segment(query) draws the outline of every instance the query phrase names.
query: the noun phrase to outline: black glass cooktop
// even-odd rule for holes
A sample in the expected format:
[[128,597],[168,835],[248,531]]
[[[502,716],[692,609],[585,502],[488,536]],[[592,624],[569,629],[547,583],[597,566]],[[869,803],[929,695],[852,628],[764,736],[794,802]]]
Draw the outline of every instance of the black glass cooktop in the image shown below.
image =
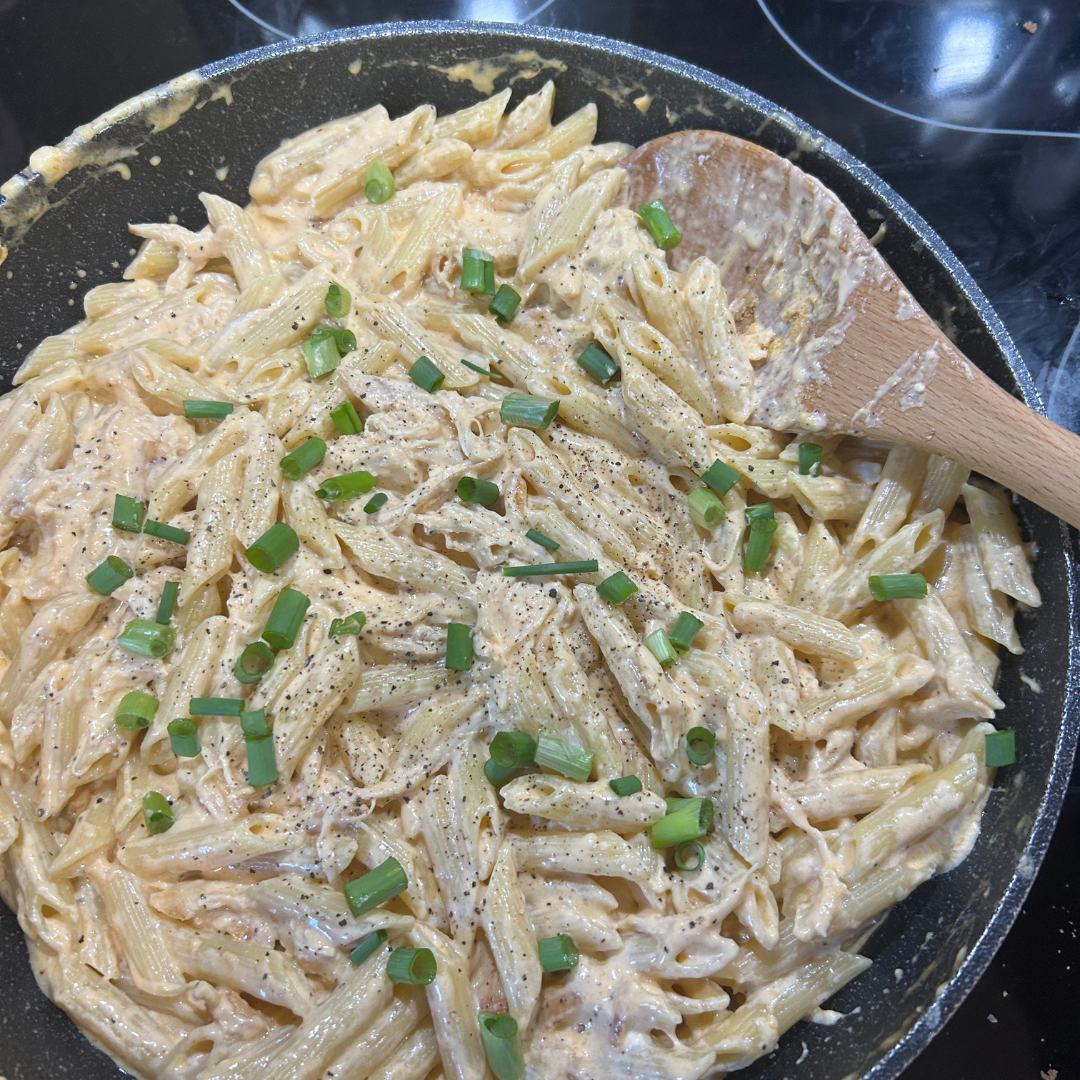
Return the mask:
[[[420,18],[471,18],[553,25],[613,36],[674,55],[744,84],[803,117],[857,155],[895,187],[951,245],[995,305],[1034,374],[1051,417],[1080,431],[1080,5],[1071,0],[675,0],[0,0],[0,180],[25,166],[29,154],[134,93],[216,58],[288,37],[357,23]],[[1080,997],[1080,869],[1080,789],[1074,781],[1052,847],[1022,915],[987,973],[948,1026],[905,1074],[905,1080],[1074,1080],[1080,1076],[1080,1050],[1075,1009]],[[6,1065],[0,1037],[0,1075]]]

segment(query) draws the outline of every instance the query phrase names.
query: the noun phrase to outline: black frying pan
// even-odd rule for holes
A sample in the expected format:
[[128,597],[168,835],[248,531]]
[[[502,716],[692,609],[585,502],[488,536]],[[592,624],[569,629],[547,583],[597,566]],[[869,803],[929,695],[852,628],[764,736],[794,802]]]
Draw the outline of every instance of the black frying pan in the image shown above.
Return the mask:
[[[119,277],[132,245],[127,222],[167,220],[170,213],[195,230],[206,222],[197,194],[204,189],[243,203],[254,164],[283,139],[325,120],[381,102],[396,116],[427,100],[448,111],[477,101],[479,89],[438,69],[481,58],[497,59],[485,69],[498,89],[512,81],[516,99],[554,77],[560,118],[591,100],[600,104],[599,139],[639,143],[681,127],[717,127],[789,156],[837,192],[869,235],[886,223],[881,252],[924,308],[954,333],[957,345],[993,379],[1034,406],[1039,401],[1031,379],[1007,332],[973,280],[927,224],[885,183],[834,143],[765,99],[689,64],[605,39],[555,30],[461,23],[410,23],[361,28],[257,50],[202,68],[187,109],[167,117],[160,106],[177,88],[121,106],[111,120],[70,143],[94,163],[75,168],[50,187],[29,170],[0,196],[0,238],[11,250],[0,270],[0,379],[7,390],[12,373],[33,343],[76,322],[84,289]],[[1016,728],[1020,764],[1001,772],[985,812],[981,837],[962,866],[925,884],[897,908],[864,949],[877,963],[834,998],[831,1007],[855,1013],[831,1029],[803,1023],[783,1039],[777,1052],[742,1073],[747,1080],[894,1079],[939,1030],[983,972],[1020,909],[1047,847],[1064,794],[1079,732],[1075,535],[1037,506],[1021,503],[1023,525],[1040,550],[1035,575],[1045,606],[1019,621],[1025,656],[1004,658],[1000,686],[1003,726]],[[0,1072],[10,1080],[107,1080],[121,1075],[35,987],[17,920],[5,908],[0,916]],[[106,167],[121,150],[132,150],[129,181]],[[1020,683],[1021,670],[1042,685],[1038,696]],[[647,91],[654,101],[644,114],[632,102]],[[231,85],[232,105],[219,93]]]

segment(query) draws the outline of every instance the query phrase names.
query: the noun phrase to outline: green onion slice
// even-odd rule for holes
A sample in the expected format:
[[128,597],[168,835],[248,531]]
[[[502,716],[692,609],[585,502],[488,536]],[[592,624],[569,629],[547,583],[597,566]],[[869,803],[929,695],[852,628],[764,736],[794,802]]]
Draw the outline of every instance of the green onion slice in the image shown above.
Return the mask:
[[460,288],[464,292],[494,294],[494,260],[490,255],[479,249],[467,247],[463,249]]
[[599,344],[592,342],[578,355],[576,362],[582,368],[602,385],[607,385],[619,371],[619,366]]
[[594,753],[577,746],[564,739],[541,731],[536,740],[535,761],[537,765],[547,768],[570,779],[583,782],[588,780],[592,770],[594,759]]
[[354,497],[368,492],[374,487],[375,479],[371,473],[362,470],[356,472],[344,474],[324,479],[315,494],[323,500],[332,502]]
[[250,786],[257,789],[269,786],[276,782],[279,776],[276,762],[274,740],[272,734],[261,737],[245,739],[248,773],[248,782]]
[[597,593],[611,605],[620,605],[640,590],[623,571],[618,571],[596,586]]
[[372,496],[363,507],[365,513],[370,515],[375,513],[385,505],[388,501],[388,495],[382,492],[379,492]]
[[985,734],[985,762],[988,767],[999,767],[1012,765],[1016,762],[1015,745],[1015,733],[1011,730],[1003,730]]
[[704,866],[706,859],[705,847],[698,840],[688,840],[679,844],[675,849],[674,860],[676,867],[681,871],[692,874],[700,871]]
[[704,623],[688,612],[681,612],[673,628],[668,635],[671,645],[678,651],[685,651],[690,648],[697,634],[702,628]]
[[662,850],[697,838],[705,834],[712,825],[714,814],[712,799],[702,797],[689,799],[668,799],[668,814],[652,826],[650,834],[651,847],[655,850]]
[[358,434],[364,431],[363,421],[352,402],[345,400],[330,412],[330,416],[340,435]]
[[354,636],[360,634],[366,622],[366,614],[362,612],[356,612],[342,619],[333,619],[329,631],[329,637],[336,638],[342,636]]
[[335,370],[340,363],[341,355],[334,335],[328,333],[324,334],[312,333],[301,345],[309,373],[312,378],[319,378]]
[[395,858],[391,857],[377,867],[361,877],[346,884],[343,891],[353,916],[359,918],[368,911],[384,903],[408,888],[408,878],[401,864]]
[[302,444],[281,459],[280,468],[285,477],[292,481],[296,481],[322,461],[326,450],[326,444],[322,439],[315,437],[310,437]]
[[568,561],[559,563],[537,564],[503,567],[504,576],[518,577],[597,573],[599,569],[597,560],[583,560],[581,561]]
[[136,690],[126,693],[121,700],[115,715],[116,726],[125,730],[137,730],[147,728],[153,719],[159,706],[158,700],[148,693]]
[[718,458],[701,476],[702,481],[720,495],[726,494],[740,480],[740,474]]
[[247,560],[257,569],[264,573],[273,573],[291,556],[299,549],[299,539],[296,533],[287,523],[278,522],[257,539],[246,551]]
[[224,419],[234,411],[234,405],[228,402],[209,400],[183,400],[183,412],[185,417],[191,419]]
[[144,820],[147,830],[153,836],[164,832],[171,828],[174,822],[172,806],[163,795],[155,791],[145,793],[142,802]]
[[346,328],[322,325],[312,331],[310,338],[316,344],[325,339],[333,340],[338,353],[342,356],[357,349],[357,342],[354,333]]
[[766,522],[775,520],[775,513],[773,505],[771,501],[747,506],[744,513],[745,522],[753,528],[756,524],[759,525]]
[[668,251],[678,246],[682,239],[682,235],[673,224],[662,200],[657,199],[639,206],[638,212],[648,229],[655,243],[664,251]]
[[502,376],[495,372],[481,367],[467,360],[463,359],[459,363],[473,371],[490,378],[502,378]]
[[758,573],[764,568],[777,526],[776,520],[758,520],[752,524],[748,540],[744,551],[743,566],[747,572]]
[[324,304],[327,314],[333,318],[344,318],[349,314],[351,307],[351,293],[336,282],[330,284],[324,298]]
[[559,549],[559,543],[535,529],[530,528],[525,535],[529,539],[548,550],[553,552]]
[[137,499],[117,494],[114,501],[114,508],[112,520],[113,527],[122,530],[136,533],[141,531],[146,510],[145,504]]
[[388,935],[387,930],[381,929],[368,933],[350,953],[350,960],[354,966],[359,966],[372,955],[387,941]]
[[688,508],[691,519],[696,526],[706,529],[711,530],[724,520],[726,513],[725,507],[716,494],[707,487],[700,487],[691,491],[688,497]]
[[387,165],[381,161],[375,161],[370,164],[366,173],[364,187],[365,196],[371,204],[380,204],[389,200],[395,194],[395,183],[393,175]]
[[559,400],[518,392],[507,394],[500,405],[500,419],[505,425],[521,426],[537,430],[546,430],[557,415],[559,407]]
[[269,736],[271,732],[267,722],[265,709],[260,708],[253,710],[242,710],[240,716],[240,725],[243,736],[246,740],[255,739],[261,739]]
[[511,321],[521,301],[521,296],[510,286],[504,283],[500,285],[487,309],[499,319],[505,322]]
[[715,754],[715,735],[707,728],[698,726],[690,729],[686,737],[686,753],[690,762],[697,766],[704,766],[713,761]]
[[386,973],[391,982],[420,986],[429,985],[437,976],[437,963],[433,952],[426,948],[401,947],[393,950],[387,961]]
[[134,572],[130,566],[117,556],[110,556],[86,576],[85,581],[92,590],[104,596],[110,595],[125,582],[134,576]]
[[466,624],[455,622],[450,622],[447,627],[447,639],[445,665],[448,670],[468,670],[472,668],[473,657],[472,628]]
[[821,445],[810,442],[799,443],[798,454],[798,470],[800,475],[819,476],[821,471],[822,451]]
[[639,778],[631,775],[616,778],[609,781],[609,786],[614,793],[620,797],[629,796],[643,791],[643,784]]
[[489,747],[490,758],[502,769],[515,769],[532,767],[536,762],[537,741],[525,732],[515,731],[499,731],[493,738]]
[[417,385],[429,393],[434,393],[439,390],[445,379],[445,375],[437,365],[425,356],[420,356],[413,364],[409,370],[409,378]]
[[873,575],[869,576],[869,589],[874,599],[881,602],[897,599],[918,599],[925,598],[927,594],[927,584],[924,576],[920,573],[909,573],[911,574]]
[[525,1066],[518,1025],[515,1019],[507,1013],[480,1011],[478,1016],[483,1045],[490,1070],[497,1080],[520,1080],[524,1076]]
[[644,643],[663,668],[671,666],[677,659],[677,655],[665,630],[661,628],[646,636]]
[[147,519],[143,525],[143,533],[181,545],[186,545],[190,540],[190,532],[152,519]]
[[221,716],[240,717],[243,710],[243,701],[238,698],[204,697],[200,698],[191,698],[189,702],[189,713],[194,716]]
[[555,936],[541,939],[537,943],[540,962],[544,971],[550,973],[566,971],[576,967],[579,961],[579,952],[571,936],[567,934],[560,934]]
[[245,647],[236,661],[233,668],[234,677],[242,684],[252,684],[260,681],[273,665],[275,657],[268,645],[261,641],[257,641],[249,644]]
[[469,476],[463,476],[457,484],[457,496],[466,503],[476,503],[487,506],[493,505],[500,497],[501,493],[499,488],[495,483]]
[[297,590],[286,588],[279,593],[262,635],[263,640],[272,648],[278,651],[291,648],[311,602],[307,596]]
[[179,591],[180,583],[175,581],[167,581],[164,585],[155,620],[158,624],[167,625],[171,618]]
[[171,651],[175,643],[175,634],[172,628],[153,621],[141,619],[134,619],[129,621],[117,639],[117,645],[126,651],[135,654],[160,660]]
[[484,765],[484,770],[485,776],[492,785],[497,789],[507,782],[518,770],[514,767],[506,767],[498,765],[493,758],[489,757]]
[[178,757],[197,757],[201,751],[201,746],[198,734],[198,728],[194,721],[189,718],[176,718],[169,723],[167,727],[173,753]]

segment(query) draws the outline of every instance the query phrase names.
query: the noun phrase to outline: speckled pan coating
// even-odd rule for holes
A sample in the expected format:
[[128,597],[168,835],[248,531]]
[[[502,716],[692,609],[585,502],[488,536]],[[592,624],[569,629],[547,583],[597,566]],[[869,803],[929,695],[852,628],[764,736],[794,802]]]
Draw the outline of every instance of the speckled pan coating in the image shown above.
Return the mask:
[[[394,115],[430,100],[443,112],[476,101],[475,87],[436,70],[481,57],[502,57],[497,89],[523,70],[536,75],[514,80],[515,100],[550,76],[557,80],[559,118],[593,99],[600,105],[600,138],[637,143],[681,127],[715,127],[755,141],[794,160],[837,192],[869,235],[886,228],[879,249],[924,308],[952,333],[960,349],[1001,385],[1038,408],[1035,387],[1008,334],[974,281],[928,225],[887,185],[846,151],[771,102],[698,68],[649,51],[592,36],[540,28],[427,22],[368,27],[267,47],[201,69],[202,85],[180,84],[194,96],[172,125],[155,132],[148,118],[162,119],[162,94],[144,96],[69,144],[99,164],[74,169],[51,187],[32,175],[16,182],[0,200],[0,240],[12,250],[0,269],[0,380],[6,390],[11,374],[34,342],[75,322],[85,289],[119,277],[132,245],[124,230],[128,221],[164,221],[174,213],[182,224],[198,229],[206,221],[196,194],[207,189],[243,203],[253,166],[282,139],[327,119],[382,101]],[[956,870],[925,885],[898,907],[864,949],[877,963],[833,1000],[834,1009],[860,1010],[832,1028],[800,1024],[783,1039],[777,1052],[740,1074],[750,1080],[894,1079],[941,1027],[982,973],[1020,910],[1056,823],[1079,733],[1075,533],[1026,502],[1020,509],[1027,533],[1041,548],[1035,577],[1046,603],[1036,614],[1018,619],[1026,655],[1004,660],[1000,691],[1007,704],[999,722],[1016,729],[1020,764],[1002,772],[983,819],[983,832],[971,856]],[[104,1080],[122,1075],[36,990],[15,917],[0,912],[0,1072],[10,1080]],[[139,152],[123,158],[132,178],[105,168],[120,148]],[[1038,696],[1020,681],[1021,672],[1042,684]],[[646,113],[632,103],[645,92],[654,100]],[[548,65],[512,57],[522,51],[538,54]],[[232,105],[219,92],[231,83]],[[32,223],[46,200],[52,206]]]

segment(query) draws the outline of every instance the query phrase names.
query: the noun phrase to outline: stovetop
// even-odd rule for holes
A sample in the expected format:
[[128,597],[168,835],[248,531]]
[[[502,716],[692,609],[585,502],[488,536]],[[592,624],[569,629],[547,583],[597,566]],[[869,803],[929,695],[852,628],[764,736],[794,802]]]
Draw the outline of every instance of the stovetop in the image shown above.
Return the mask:
[[[297,35],[353,24],[417,18],[472,18],[554,25],[612,36],[677,56],[752,88],[818,127],[868,164],[914,206],[958,254],[998,310],[1032,371],[1052,419],[1080,431],[1080,9],[1073,0],[961,0],[852,2],[844,0],[565,0],[0,0],[0,180],[23,168],[32,149],[55,141],[116,103],[168,78],[229,54]],[[1080,835],[1080,786],[1074,780],[1052,846],[1021,916],[986,974],[953,1019],[904,1075],[905,1080],[1073,1080],[1080,1075],[1075,1003],[1080,997],[1080,869],[1073,853]]]

